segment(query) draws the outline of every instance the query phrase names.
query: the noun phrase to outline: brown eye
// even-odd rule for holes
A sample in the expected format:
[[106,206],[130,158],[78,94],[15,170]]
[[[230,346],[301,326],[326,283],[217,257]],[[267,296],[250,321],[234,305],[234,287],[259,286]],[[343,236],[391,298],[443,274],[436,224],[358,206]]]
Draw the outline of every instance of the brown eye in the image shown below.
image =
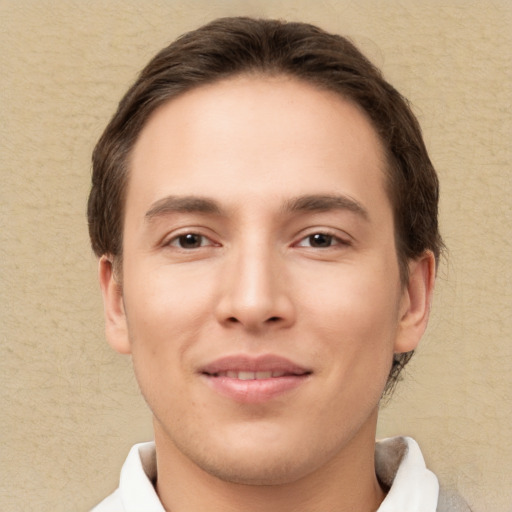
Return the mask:
[[172,241],[170,245],[176,246],[182,249],[195,249],[207,245],[208,240],[204,236],[194,233],[186,233],[188,234],[181,235],[177,237]]
[[300,240],[297,245],[298,247],[302,247],[318,249],[326,249],[349,245],[351,243],[334,235],[324,232],[316,232],[309,235]]
[[333,242],[333,236],[323,233],[318,233],[308,236],[307,238],[310,246],[316,248],[323,248],[332,246]]

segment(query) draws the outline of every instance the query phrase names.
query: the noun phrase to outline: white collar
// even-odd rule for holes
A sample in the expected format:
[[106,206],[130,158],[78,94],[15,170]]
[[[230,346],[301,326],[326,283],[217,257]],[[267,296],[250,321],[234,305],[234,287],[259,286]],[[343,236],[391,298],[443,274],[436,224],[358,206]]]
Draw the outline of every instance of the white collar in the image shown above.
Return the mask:
[[437,507],[439,491],[439,485],[436,476],[426,468],[424,459],[417,443],[411,437],[393,437],[376,442],[376,470],[378,478],[384,483],[390,487],[389,492],[377,512],[435,512]]
[[[427,469],[418,444],[412,438],[404,437],[397,437],[377,441],[376,446],[376,470],[379,480],[390,487],[388,494],[377,512],[435,512],[437,507],[439,488],[436,476]],[[156,480],[156,461],[155,446],[153,442],[134,445],[122,467],[119,492],[125,512],[165,512],[153,485]]]
[[119,488],[120,496],[125,512],[165,512],[154,487],[156,480],[157,471],[155,446],[154,442],[135,444],[131,449],[121,471]]

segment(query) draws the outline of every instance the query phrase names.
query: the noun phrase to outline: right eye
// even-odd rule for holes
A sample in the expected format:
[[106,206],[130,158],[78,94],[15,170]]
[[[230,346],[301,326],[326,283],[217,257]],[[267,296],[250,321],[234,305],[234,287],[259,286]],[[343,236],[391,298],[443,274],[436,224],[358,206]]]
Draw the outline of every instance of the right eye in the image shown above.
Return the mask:
[[308,236],[299,242],[298,246],[304,247],[321,248],[325,248],[332,247],[337,241],[334,236],[324,233],[316,233]]
[[214,245],[213,242],[203,235],[195,233],[185,233],[175,237],[169,241],[168,245],[174,247],[187,250],[197,249],[202,247]]

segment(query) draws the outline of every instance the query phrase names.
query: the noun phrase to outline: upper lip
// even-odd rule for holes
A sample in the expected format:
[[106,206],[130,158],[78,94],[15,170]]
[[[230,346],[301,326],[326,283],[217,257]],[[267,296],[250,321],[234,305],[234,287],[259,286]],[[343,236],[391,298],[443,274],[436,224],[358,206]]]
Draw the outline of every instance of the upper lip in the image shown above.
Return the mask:
[[221,372],[234,371],[257,372],[281,372],[288,375],[303,375],[312,373],[310,369],[300,365],[286,358],[272,354],[257,356],[250,356],[241,354],[239,355],[231,355],[222,357],[211,362],[201,367],[200,372],[209,375],[215,375]]

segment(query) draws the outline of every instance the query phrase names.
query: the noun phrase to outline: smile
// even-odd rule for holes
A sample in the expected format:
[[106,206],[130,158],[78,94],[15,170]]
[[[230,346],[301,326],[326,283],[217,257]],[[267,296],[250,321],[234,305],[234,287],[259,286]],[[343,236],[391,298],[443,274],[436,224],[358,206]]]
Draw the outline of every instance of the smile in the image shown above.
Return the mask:
[[273,378],[278,378],[287,375],[285,371],[259,371],[255,372],[249,371],[238,371],[231,370],[227,371],[219,372],[211,376],[216,377],[226,377],[234,379],[243,380],[261,380]]
[[265,403],[299,387],[307,382],[312,374],[312,371],[281,357],[269,355],[257,357],[241,356],[230,356],[219,359],[205,366],[200,372],[203,378],[211,389],[223,396],[240,403]]

